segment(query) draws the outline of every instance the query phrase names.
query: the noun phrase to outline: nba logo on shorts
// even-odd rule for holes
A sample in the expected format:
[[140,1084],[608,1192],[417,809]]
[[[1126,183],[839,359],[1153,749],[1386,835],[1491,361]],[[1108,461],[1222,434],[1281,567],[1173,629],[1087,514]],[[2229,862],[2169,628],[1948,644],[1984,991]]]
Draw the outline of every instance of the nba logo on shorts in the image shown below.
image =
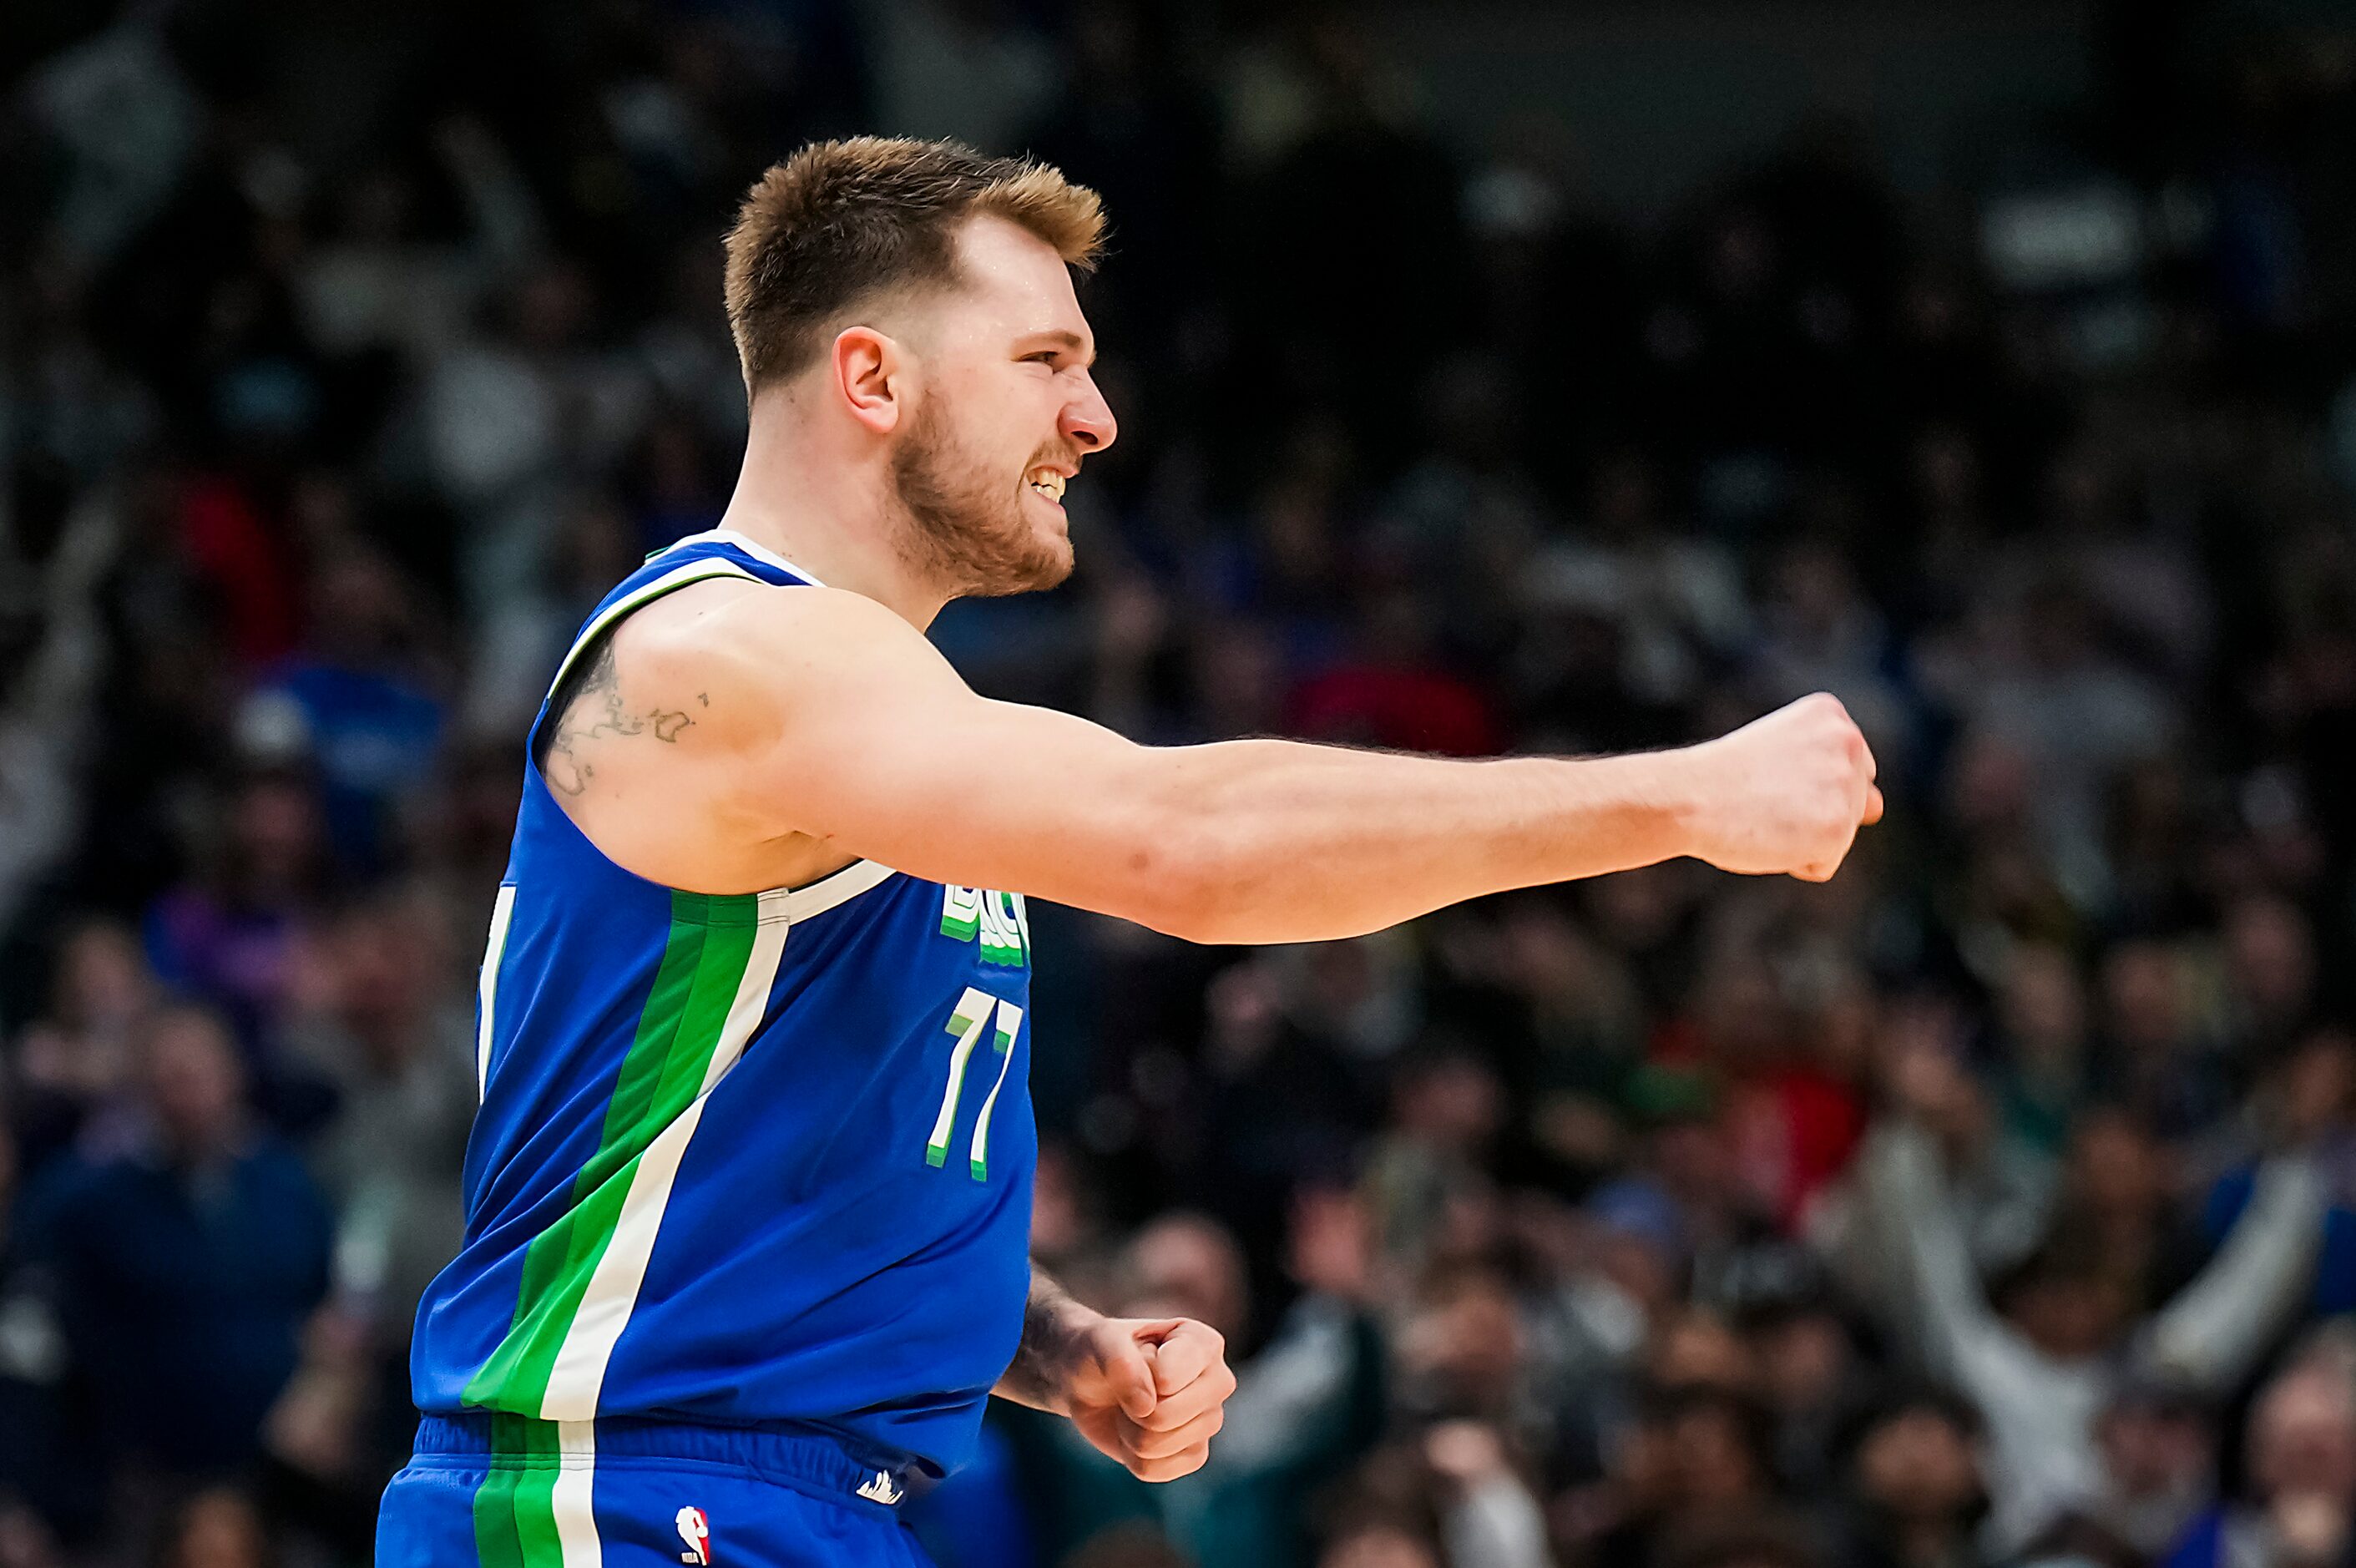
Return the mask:
[[685,1564],[694,1564],[701,1568],[708,1568],[712,1561],[709,1524],[702,1509],[693,1507],[681,1507],[676,1517],[676,1530],[689,1549],[680,1553],[680,1561]]

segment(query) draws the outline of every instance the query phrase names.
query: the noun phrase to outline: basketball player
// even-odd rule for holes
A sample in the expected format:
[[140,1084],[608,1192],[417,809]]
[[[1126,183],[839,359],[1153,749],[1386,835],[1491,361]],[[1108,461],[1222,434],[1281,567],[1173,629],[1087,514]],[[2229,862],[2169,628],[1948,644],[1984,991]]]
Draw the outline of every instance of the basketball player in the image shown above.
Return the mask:
[[1294,942],[1363,934],[1474,896],[1695,855],[1732,871],[1829,877],[1879,803],[1867,746],[1837,702],[1819,695],[1692,749],[1621,757],[1455,762],[1265,740],[1151,749],[1071,715],[978,698],[923,636],[948,599],[1052,587],[1072,568],[1063,489],[1116,435],[1070,276],[1098,246],[1098,199],[1053,169],[938,144],[869,139],[809,146],[755,185],[727,242],[726,301],[752,402],[748,452],[723,527],[672,545],[616,586],[580,630],[531,733],[525,796],[479,981],[481,1106],[466,1161],[466,1241],[422,1303],[413,1350],[418,1447],[381,1509],[380,1565],[916,1564],[895,1509],[908,1493],[968,1458],[990,1393],[1067,1415],[1092,1444],[1151,1481],[1199,1467],[1234,1384],[1218,1336],[1197,1322],[1108,1320],[1065,1296],[1026,1258],[1035,1134],[1028,1098],[1029,896],[1062,901],[1203,943]]

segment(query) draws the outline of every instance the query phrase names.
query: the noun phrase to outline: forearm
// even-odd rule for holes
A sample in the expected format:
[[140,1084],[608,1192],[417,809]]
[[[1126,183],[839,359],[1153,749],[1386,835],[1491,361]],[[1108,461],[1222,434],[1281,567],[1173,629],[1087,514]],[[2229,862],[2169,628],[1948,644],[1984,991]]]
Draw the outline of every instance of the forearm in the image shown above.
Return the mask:
[[1462,900],[1514,888],[1628,870],[1688,853],[1698,793],[1688,753],[1672,752],[1587,759],[1515,758],[1472,763],[1262,739],[1174,749],[1154,756],[1155,789],[1169,832],[1162,849],[1181,934],[1196,940],[1243,943],[1318,940],[1364,934]]
[[1014,1359],[991,1391],[997,1395],[1034,1409],[1059,1414],[1068,1413],[1060,1397],[1061,1370],[1069,1364],[1082,1335],[1082,1325],[1098,1315],[1067,1294],[1058,1283],[1034,1264],[1021,1339]]
[[1819,881],[1834,874],[1860,827],[1880,816],[1870,751],[1837,700],[1820,695],[1792,704],[1723,737],[1680,750],[1593,759],[1529,758],[1466,762],[1268,741],[1234,742],[1164,752],[1124,768],[1163,828],[1123,864],[1152,866],[1158,848],[1171,900],[1167,929],[1205,942],[1275,942],[1351,937],[1488,893],[1621,871],[1686,854],[1738,873],[1785,873]]
[[[1714,779],[1707,748],[1592,759],[1525,758],[1466,761],[1259,738],[1172,748],[1141,746],[1071,715],[1012,704],[951,703],[914,725],[873,727],[842,744],[781,751],[783,778],[766,792],[809,813],[804,829],[896,869],[942,883],[1003,888],[1131,920],[1196,942],[1295,942],[1357,936],[1487,893],[1636,867],[1692,851]],[[857,756],[857,772],[810,767],[813,757]]]
[[1901,1312],[1919,1335],[1935,1372],[1966,1385],[1973,1380],[1976,1343],[1984,1337],[1991,1317],[1933,1140],[1922,1128],[1900,1122],[1874,1132],[1861,1166],[1865,1191],[1874,1209],[1877,1228],[1886,1243],[1894,1245],[1901,1288]]
[[2152,1326],[2147,1349],[2152,1359],[2220,1393],[2241,1379],[2307,1294],[2325,1224],[2327,1205],[2323,1180],[2312,1159],[2296,1154],[2275,1156],[2261,1168],[2249,1203],[2211,1262],[2161,1312]]

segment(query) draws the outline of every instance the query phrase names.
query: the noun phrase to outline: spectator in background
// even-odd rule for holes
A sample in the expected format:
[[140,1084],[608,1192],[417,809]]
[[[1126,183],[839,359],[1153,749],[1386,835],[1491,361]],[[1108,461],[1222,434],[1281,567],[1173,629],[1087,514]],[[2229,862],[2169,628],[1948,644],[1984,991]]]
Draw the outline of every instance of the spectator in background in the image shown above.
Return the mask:
[[1740,1509],[1724,1517],[1706,1517],[1676,1525],[1665,1531],[1655,1560],[1660,1568],[1816,1568],[1823,1559],[1821,1548],[1801,1522],[1778,1509]]
[[2013,952],[1996,1009],[1997,1044],[1995,1094],[2004,1134],[2049,1157],[2058,1157],[2072,1119],[2090,1096],[2093,1071],[2084,984],[2070,955],[2050,943],[2023,944]]
[[236,782],[218,826],[219,841],[199,844],[199,875],[161,895],[145,916],[147,955],[166,986],[220,1008],[252,1051],[256,1052],[282,1015],[290,989],[294,950],[315,913],[327,867],[327,847],[318,796],[304,778],[290,773],[259,773]]
[[1654,1390],[1623,1429],[1607,1442],[1605,1476],[1592,1487],[1569,1494],[1558,1509],[1557,1529],[1565,1560],[1578,1568],[1649,1568],[1654,1542],[1670,1529],[1702,1518],[1729,1519],[1760,1509],[1773,1495],[1764,1423],[1759,1408],[1739,1392],[1703,1385]]
[[2263,1062],[2281,1056],[2315,1021],[2320,993],[2315,939],[2311,922],[2295,902],[2278,896],[2254,894],[2235,902],[2223,915],[2221,930],[2227,993],[2223,1027],[2233,1057],[2244,1062]]
[[[2278,1108],[2291,1103],[2338,1108],[2342,1118],[2356,1102],[2356,1040],[2339,1028],[2319,1030],[2291,1047],[2262,1088],[2279,1116],[2286,1112]],[[2331,1203],[2317,1262],[2312,1309],[2319,1315],[2336,1315],[2356,1310],[2356,1199],[2351,1198],[2348,1173],[2351,1151],[2349,1134],[2344,1130],[2326,1145],[2325,1159],[2331,1184]],[[2200,1218],[2200,1230],[2213,1246],[2249,1203],[2258,1165],[2250,1129],[2243,1126],[2218,1139],[2222,1154],[2233,1161],[2209,1189]]]
[[2221,1121],[2233,1094],[2217,1041],[2207,1030],[2195,1004],[2191,957],[2183,944],[2155,938],[2135,938],[2118,942],[2108,951],[2099,976],[2103,1005],[2101,1086],[2106,1096],[2130,1108],[2164,1141],[2179,1142]]
[[1989,1503],[1978,1456],[1983,1431],[1972,1403],[1933,1386],[1890,1393],[1865,1418],[1847,1444],[1847,1515],[1839,1561],[1847,1568],[1975,1568],[1987,1562],[1977,1529]]
[[1985,670],[1965,702],[1987,733],[2019,747],[2040,785],[2034,815],[2044,847],[2073,897],[2084,907],[2098,904],[2112,889],[2100,827],[2103,798],[2126,766],[2158,755],[2176,738],[2180,722],[2166,694],[2102,647],[2095,609],[2073,584],[2063,582],[2042,587],[2023,603],[2001,647],[2021,650]]
[[289,1071],[316,1074],[333,1097],[334,1111],[309,1133],[310,1164],[337,1213],[336,1288],[348,1307],[397,1326],[408,1323],[426,1283],[456,1251],[465,1221],[460,1174],[477,1096],[474,1030],[469,994],[457,984],[445,912],[428,890],[415,886],[388,890],[340,914],[323,935],[318,961],[327,968],[311,1010],[286,1026],[284,1057]]
[[1301,1293],[1239,1373],[1237,1391],[1230,1399],[1228,1425],[1237,1436],[1173,1502],[1175,1531],[1201,1563],[1274,1565],[1307,1557],[1309,1520],[1302,1503],[1338,1476],[1379,1433],[1386,1413],[1387,1344],[1376,1315],[1379,1262],[1366,1206],[1348,1188],[1312,1182],[1296,1190],[1289,1208],[1286,1271]]
[[100,488],[64,521],[64,535],[29,602],[0,606],[0,923],[12,918],[23,897],[80,828],[87,802],[78,799],[73,777],[103,733],[93,721],[92,698],[103,671],[107,646],[98,617],[99,589],[125,533],[121,495]]
[[1787,548],[1775,564],[1754,663],[1762,695],[1801,694],[1826,689],[1839,695],[1868,736],[1884,772],[1896,777],[1909,764],[1909,703],[1887,674],[1890,650],[1883,616],[1867,598],[1846,553],[1831,541],[1802,541]]
[[2201,1515],[2164,1561],[2168,1568],[2225,1568],[2229,1563],[2274,1568],[2343,1563],[2356,1541],[2351,1520],[2356,1502],[2356,1365],[2344,1324],[2329,1326],[2298,1350],[2259,1395],[2249,1422],[2247,1478],[2242,1496]]
[[[1636,744],[1657,733],[1669,714],[1697,699],[1708,676],[1732,661],[1751,635],[1754,608],[1744,590],[1739,559],[1722,542],[1699,536],[1683,521],[1662,517],[1662,478],[1646,453],[1624,448],[1599,459],[1589,477],[1579,523],[1537,545],[1520,576],[1521,638],[1511,664],[1517,693],[1545,734],[1560,727],[1593,747]],[[1615,660],[1612,667],[1582,666],[1581,649],[1589,659]]]
[[161,1568],[275,1568],[277,1554],[264,1521],[252,1498],[235,1487],[223,1486],[200,1489],[178,1506],[170,1516],[156,1556]]
[[70,1160],[52,1167],[26,1199],[17,1248],[48,1275],[51,1305],[94,1401],[93,1418],[109,1457],[134,1459],[158,1476],[197,1477],[232,1473],[257,1454],[262,1419],[295,1366],[298,1332],[327,1287],[330,1212],[292,1151],[256,1122],[245,1101],[241,1058],[222,1020],[202,1010],[178,1005],[151,1018],[139,1039],[139,1072],[149,1139],[139,1152],[91,1163]]
[[2190,1228],[2179,1223],[2173,1208],[2166,1151],[2136,1117],[2112,1106],[2096,1106],[2083,1113],[2073,1127],[2048,1228],[2049,1236],[2072,1238],[2071,1245],[2085,1249],[2094,1266],[2125,1291],[2131,1312],[2157,1311],[2191,1277],[2206,1250]]
[[366,875],[381,868],[392,826],[388,815],[403,796],[424,785],[441,743],[444,719],[441,701],[427,690],[417,608],[411,588],[392,562],[376,551],[354,544],[321,567],[315,581],[309,642],[284,671],[253,697],[240,723],[254,745],[302,758],[316,769],[328,845],[339,866]]
[[1433,1042],[1399,1065],[1390,1124],[1369,1158],[1366,1178],[1384,1252],[1403,1278],[1415,1278],[1431,1267],[1478,1258],[1486,1249],[1495,1218],[1495,1194],[1483,1165],[1488,1146],[1500,1131],[1505,1108],[1503,1087],[1490,1064],[1462,1044]]
[[1787,1494],[1805,1498],[1830,1496],[1838,1490],[1839,1440],[1872,1391],[1878,1360],[1869,1337],[1837,1305],[1826,1282],[1819,1280],[1790,1294],[1752,1304],[1743,1314],[1740,1326],[1749,1359],[1757,1369],[1754,1387],[1772,1423],[1774,1461],[1778,1476]]
[[1444,1568],[1440,1545],[1424,1530],[1387,1520],[1361,1518],[1345,1524],[1332,1536],[1317,1561],[1317,1568]]
[[91,1123],[113,1111],[119,1122],[135,1069],[135,1040],[162,999],[134,934],[118,921],[95,918],[69,931],[59,946],[51,996],[43,1015],[27,1026],[14,1045],[15,1096],[10,1117],[27,1165],[37,1168],[80,1135],[107,1133]]
[[2217,1423],[2211,1402],[2179,1380],[2162,1376],[2131,1379],[2118,1389],[2098,1422],[2096,1434],[2104,1476],[2104,1490],[2082,1517],[2094,1533],[2095,1552],[2114,1562],[2157,1562],[2177,1546],[2201,1510],[2213,1501],[2218,1480]]
[[1506,1442],[1496,1426],[1475,1421],[1448,1421],[1434,1425],[1424,1434],[1422,1453],[1441,1485],[1441,1544],[1449,1563],[1465,1568],[1552,1568],[1545,1517],[1540,1504],[1513,1460]]
[[[2100,1495],[2104,1486],[2094,1431],[2119,1375],[2112,1355],[2134,1317],[2134,1284],[2103,1259],[2098,1240],[2057,1230],[2017,1272],[1996,1309],[1983,1293],[1944,1186],[1937,1146],[1920,1125],[1902,1114],[1878,1129],[1858,1170],[1867,1198],[1882,1215],[1881,1233],[1899,1248],[1895,1275],[1903,1287],[1886,1305],[1930,1373],[1965,1391],[1988,1423],[1992,1543],[2000,1551],[2019,1550],[2065,1512]],[[2311,1148],[2340,1112],[2337,1105],[2285,1105],[2278,1147],[2261,1177],[2263,1190],[2209,1265],[2141,1329],[2134,1351],[2146,1362],[2219,1395],[2235,1386],[2307,1294],[2323,1230],[2324,1195]],[[1952,1097],[1940,1084],[1956,1067],[1926,1051],[1901,1063],[1896,1086],[1901,1108],[1936,1104]]]

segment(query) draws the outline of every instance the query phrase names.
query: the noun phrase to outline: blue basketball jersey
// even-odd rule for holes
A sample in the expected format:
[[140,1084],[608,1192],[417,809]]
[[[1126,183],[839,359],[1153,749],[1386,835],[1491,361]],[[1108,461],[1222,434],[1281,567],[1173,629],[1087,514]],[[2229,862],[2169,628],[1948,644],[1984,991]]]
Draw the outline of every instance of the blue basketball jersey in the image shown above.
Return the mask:
[[[1030,930],[1021,896],[923,881],[864,861],[806,886],[731,897],[662,887],[616,866],[573,825],[529,757],[524,795],[478,984],[480,1108],[465,1158],[466,1242],[421,1303],[412,1350],[414,1399],[428,1414],[547,1422],[551,1450],[594,1446],[598,1418],[821,1430],[873,1466],[939,1473],[958,1466],[973,1448],[984,1400],[1016,1352],[1026,1294],[1034,1131],[1027,1085]],[[688,584],[725,576],[790,591],[813,580],[749,540],[713,531],[660,552],[601,602],[566,656],[567,671],[629,613]]]

